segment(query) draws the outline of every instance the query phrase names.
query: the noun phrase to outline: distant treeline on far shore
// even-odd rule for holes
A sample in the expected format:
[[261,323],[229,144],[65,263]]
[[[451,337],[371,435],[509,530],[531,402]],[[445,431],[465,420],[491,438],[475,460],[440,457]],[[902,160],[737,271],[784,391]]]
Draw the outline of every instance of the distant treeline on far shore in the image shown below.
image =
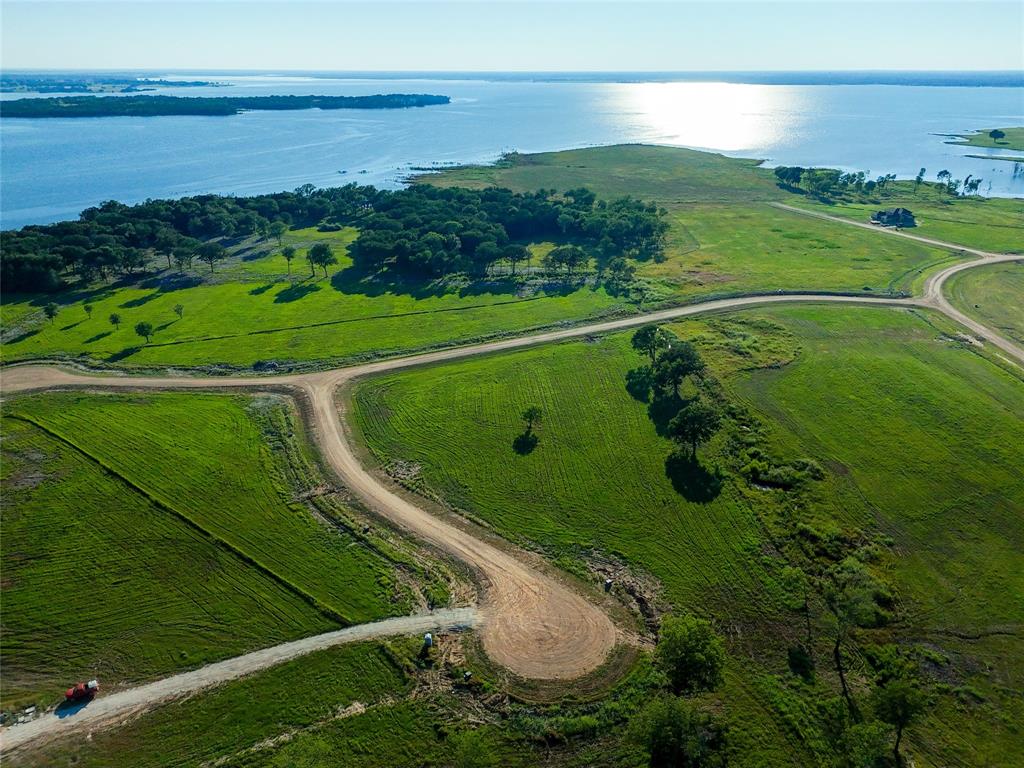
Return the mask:
[[234,115],[246,110],[357,109],[390,109],[449,104],[449,96],[424,94],[378,94],[365,96],[309,96],[286,95],[242,97],[182,97],[158,95],[148,96],[112,97],[30,98],[5,101],[0,105],[0,116],[8,118],[93,117],[122,116],[158,116],[181,115],[216,116]]

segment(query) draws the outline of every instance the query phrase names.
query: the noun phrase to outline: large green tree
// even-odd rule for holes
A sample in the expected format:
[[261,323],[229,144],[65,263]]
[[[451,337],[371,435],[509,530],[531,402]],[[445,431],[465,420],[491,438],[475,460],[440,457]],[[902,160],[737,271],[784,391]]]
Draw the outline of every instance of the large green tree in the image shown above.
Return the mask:
[[719,412],[716,408],[700,400],[695,400],[683,407],[669,423],[668,428],[668,435],[679,444],[686,445],[691,448],[691,456],[695,458],[698,445],[710,439],[720,427],[721,419]]
[[843,646],[855,628],[879,626],[887,621],[887,614],[878,602],[889,598],[889,592],[885,585],[872,575],[862,562],[853,557],[848,557],[827,571],[823,579],[823,592],[825,601],[833,620],[833,657],[841,685],[842,693],[854,722],[860,722],[861,714],[851,694],[846,677],[842,654]]
[[670,337],[666,331],[655,325],[646,325],[634,332],[630,343],[634,349],[641,353],[649,355],[652,366],[655,364],[658,353],[668,346]]
[[630,724],[630,737],[646,751],[649,765],[653,768],[722,768],[726,765],[724,732],[709,715],[684,700],[669,695],[651,700]]
[[211,273],[214,271],[214,264],[224,258],[226,252],[224,248],[220,243],[212,242],[207,242],[200,245],[198,249],[198,255],[201,261],[209,265]]
[[154,331],[152,323],[143,321],[136,324],[135,327],[135,331],[138,336],[145,338],[146,342],[148,343]]
[[678,398],[680,385],[687,377],[703,372],[705,366],[696,348],[692,343],[685,341],[672,341],[667,348],[658,355],[654,368],[654,375],[656,384],[665,389],[671,389],[674,395]]
[[655,652],[655,663],[666,675],[675,693],[691,693],[716,689],[722,682],[722,672],[725,660],[725,650],[723,641],[708,621],[689,615],[677,616],[667,616],[663,619]]
[[876,689],[873,695],[873,709],[879,719],[895,728],[896,738],[893,747],[893,754],[897,765],[901,764],[900,746],[905,728],[914,723],[926,710],[929,704],[929,698],[918,681],[908,678],[895,678]]
[[315,243],[309,250],[307,254],[307,259],[310,263],[313,276],[315,276],[315,267],[320,267],[323,269],[325,278],[327,277],[327,266],[339,263],[337,258],[328,243]]

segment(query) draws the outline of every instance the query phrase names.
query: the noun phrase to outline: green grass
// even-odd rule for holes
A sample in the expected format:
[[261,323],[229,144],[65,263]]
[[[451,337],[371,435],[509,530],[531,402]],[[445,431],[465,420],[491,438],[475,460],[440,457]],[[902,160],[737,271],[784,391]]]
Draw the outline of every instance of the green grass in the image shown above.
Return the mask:
[[96,675],[110,689],[297,637],[408,611],[410,595],[395,581],[387,547],[367,542],[314,516],[345,523],[344,508],[328,497],[304,504],[297,496],[322,482],[295,416],[277,399],[195,393],[131,395],[60,393],[8,399],[3,408],[3,628],[4,708],[34,701],[50,703],[69,682]]
[[931,185],[923,185],[915,192],[913,182],[897,182],[884,196],[869,202],[841,202],[826,204],[793,194],[784,202],[841,217],[866,222],[876,210],[893,207],[906,207],[914,213],[917,225],[910,233],[951,243],[995,252],[1018,253],[1024,252],[1024,198],[952,197]]
[[[799,631],[798,620],[782,607],[774,538],[792,516],[825,531],[864,528],[893,537],[893,553],[884,566],[899,593],[904,618],[893,637],[944,649],[955,656],[955,676],[985,678],[991,694],[984,707],[957,706],[950,693],[928,727],[910,737],[918,764],[939,765],[981,754],[955,734],[977,727],[989,734],[991,754],[1020,747],[1020,733],[1006,724],[1024,713],[1010,693],[1022,675],[1019,641],[1024,564],[1019,518],[1024,505],[1017,446],[1024,444],[1024,385],[1011,374],[953,340],[937,318],[901,310],[801,306],[677,324],[680,335],[697,337],[729,394],[769,423],[769,452],[783,460],[811,456],[827,470],[794,507],[783,492],[757,490],[730,472],[721,434],[703,453],[705,465],[722,468],[726,478],[718,497],[700,502],[695,478],[684,478],[682,494],[666,476],[667,441],[657,436],[642,404],[631,399],[623,387],[625,371],[641,362],[623,334],[389,375],[362,383],[353,394],[356,421],[371,450],[383,464],[399,459],[423,465],[417,484],[487,522],[511,539],[532,542],[572,568],[594,550],[615,554],[658,578],[670,603],[715,617],[732,629],[730,672],[722,699],[747,765],[821,761],[822,722],[814,719],[812,703],[838,691],[821,648],[818,686],[795,685],[785,672],[785,643]],[[523,409],[533,403],[545,411],[536,451],[523,457],[511,450]],[[988,640],[972,643],[956,637],[1011,632],[1010,637],[993,636],[1017,650],[1000,658]]]
[[[22,763],[55,766],[135,766],[139,768],[162,768],[199,765],[207,761],[234,757],[232,764],[259,762],[260,750],[244,754],[263,743],[265,751],[273,751],[269,740],[300,736],[304,729],[319,727],[349,729],[349,720],[336,718],[356,702],[364,706],[375,706],[387,697],[403,696],[410,690],[410,679],[384,645],[364,643],[320,651],[237,681],[231,682],[187,700],[171,703],[119,728],[95,732],[90,739],[73,738],[33,754]],[[369,717],[369,713],[351,719],[358,722]]]
[[969,134],[960,136],[961,141],[949,143],[963,144],[969,146],[1015,150],[1024,150],[1024,127],[1009,127],[1000,129],[1006,136],[997,140],[989,136],[990,129],[986,129]]
[[547,188],[563,191],[584,185],[603,198],[631,196],[665,205],[693,202],[727,202],[782,199],[787,194],[779,190],[770,171],[759,168],[760,161],[729,158],[722,155],[679,148],[642,145],[636,144],[511,156],[496,165],[456,168],[418,177],[417,181],[439,186],[463,186],[473,188],[498,186],[521,192]]
[[962,311],[1019,343],[1024,345],[1024,264],[1017,262],[1007,262],[961,272],[953,276],[946,284],[946,292],[951,301]]
[[914,278],[922,271],[953,258],[947,251],[906,240],[880,237],[876,234],[835,222],[816,219],[761,203],[715,204],[687,204],[671,208],[668,252],[665,262],[643,264],[638,273],[664,283],[670,296],[687,299],[715,294],[809,290],[884,293],[910,292]]
[[[559,286],[546,290],[537,286],[520,296],[515,285],[501,281],[463,285],[435,284],[385,285],[354,281],[343,271],[352,263],[343,249],[357,234],[349,227],[341,232],[321,233],[311,229],[290,232],[286,240],[298,249],[290,279],[276,243],[247,243],[212,275],[200,264],[184,280],[174,271],[124,287],[101,286],[93,290],[43,296],[5,295],[2,311],[4,333],[3,356],[7,362],[44,357],[75,357],[106,365],[129,367],[225,365],[246,368],[258,361],[350,361],[371,356],[394,354],[549,325],[567,318],[579,319],[621,310],[625,302],[598,290],[563,291]],[[311,243],[329,241],[341,261],[329,279],[311,277],[303,256]],[[135,324],[144,321],[152,323],[156,331],[148,345],[134,332]],[[53,323],[46,320],[41,309],[50,300],[60,304],[60,313]],[[112,312],[124,318],[118,329],[107,322]],[[179,303],[185,310],[180,320],[173,310]],[[91,318],[83,309],[85,302],[94,306]]]

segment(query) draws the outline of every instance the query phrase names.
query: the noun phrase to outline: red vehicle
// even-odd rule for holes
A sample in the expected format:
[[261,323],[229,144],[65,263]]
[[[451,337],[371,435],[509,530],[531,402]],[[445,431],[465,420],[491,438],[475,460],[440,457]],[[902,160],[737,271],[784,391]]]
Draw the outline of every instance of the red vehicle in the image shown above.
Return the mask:
[[99,692],[99,684],[95,679],[88,682],[80,682],[66,690],[65,695],[66,701],[73,702],[83,701],[92,699]]

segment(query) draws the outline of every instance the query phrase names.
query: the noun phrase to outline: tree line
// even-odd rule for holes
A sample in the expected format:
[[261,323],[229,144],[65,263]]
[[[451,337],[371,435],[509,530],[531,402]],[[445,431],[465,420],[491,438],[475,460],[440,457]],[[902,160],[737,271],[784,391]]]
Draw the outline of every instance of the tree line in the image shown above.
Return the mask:
[[[781,166],[774,169],[774,174],[780,186],[788,189],[801,191],[823,199],[828,199],[849,192],[869,195],[883,190],[896,179],[896,174],[881,175],[873,179],[868,178],[866,172],[843,172],[835,169],[807,168],[796,166]],[[962,180],[953,178],[948,170],[942,170],[936,174],[936,182],[938,186],[952,196],[976,194],[982,182],[982,178],[975,178],[971,175]],[[926,169],[922,167],[914,180],[915,192],[925,180]]]
[[507,261],[514,275],[517,265],[531,260],[531,253],[522,242],[551,239],[571,241],[554,248],[546,257],[545,266],[570,274],[589,263],[591,253],[608,265],[617,258],[649,259],[661,255],[668,226],[663,211],[651,204],[626,197],[611,201],[597,200],[594,193],[582,187],[558,195],[553,189],[527,193],[515,193],[505,189],[470,190],[459,188],[445,189],[424,185],[386,196],[359,220],[360,235],[349,250],[356,265],[367,271],[389,271],[432,278],[458,272],[481,275],[497,261]]
[[51,118],[129,116],[143,117],[181,115],[208,116],[227,116],[250,110],[359,109],[396,109],[448,104],[451,98],[443,95],[419,94],[379,94],[364,96],[280,95],[239,97],[183,97],[162,95],[115,97],[78,96],[67,98],[27,98],[4,101],[0,107],[0,113],[7,118]]
[[[0,232],[3,291],[44,292],[60,290],[73,275],[84,282],[147,270],[154,260],[167,267],[190,268],[197,259],[211,268],[226,255],[225,245],[254,236],[276,238],[279,244],[288,228],[318,225],[327,231],[351,224],[361,231],[350,250],[357,267],[370,273],[391,272],[416,277],[438,276],[458,272],[481,274],[500,259],[515,268],[533,257],[522,241],[552,238],[564,241],[547,255],[546,265],[570,275],[590,261],[591,253],[618,278],[630,276],[625,257],[644,259],[661,255],[667,226],[662,209],[630,198],[605,202],[584,188],[557,195],[552,189],[523,194],[501,189],[471,190],[419,186],[393,191],[352,184],[323,190],[307,184],[294,191],[247,197],[204,195],[171,200],[149,200],[133,206],[111,200],[82,212],[78,220]],[[331,263],[329,254],[312,254]]]

